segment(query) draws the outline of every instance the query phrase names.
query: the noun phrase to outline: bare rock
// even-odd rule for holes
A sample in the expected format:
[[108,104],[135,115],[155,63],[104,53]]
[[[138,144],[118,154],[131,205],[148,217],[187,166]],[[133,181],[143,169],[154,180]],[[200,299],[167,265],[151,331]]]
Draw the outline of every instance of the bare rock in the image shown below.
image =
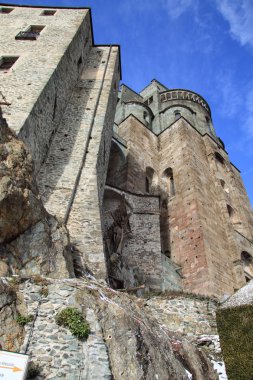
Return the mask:
[[19,351],[20,346],[23,340],[24,334],[23,328],[17,323],[16,319],[18,315],[18,302],[19,304],[17,293],[15,286],[11,286],[6,284],[0,279],[0,316],[1,320],[0,327],[0,343],[2,347],[6,350],[13,351]]
[[18,139],[8,126],[5,119],[0,118],[0,243],[4,243],[12,240],[18,236],[40,220],[45,213],[44,208],[40,200],[37,189],[35,180],[33,176],[33,166],[32,159],[23,142]]
[[5,120],[0,117],[0,275],[4,276],[16,274],[27,275],[40,274],[50,276],[54,278],[63,278],[74,277],[73,260],[71,254],[68,233],[65,227],[52,216],[47,213],[40,198],[37,187],[33,171],[33,164],[31,156],[25,146],[23,142],[18,139],[8,126]]

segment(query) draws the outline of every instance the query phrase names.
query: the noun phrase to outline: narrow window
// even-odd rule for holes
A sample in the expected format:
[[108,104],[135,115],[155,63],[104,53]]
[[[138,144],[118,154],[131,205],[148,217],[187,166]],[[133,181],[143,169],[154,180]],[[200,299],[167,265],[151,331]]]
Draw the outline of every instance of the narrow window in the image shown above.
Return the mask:
[[149,121],[147,120],[148,118],[148,114],[145,110],[143,113],[143,118],[145,121]]
[[11,13],[14,9],[15,8],[9,8],[1,7],[0,9],[0,13],[7,14]]
[[41,32],[45,27],[46,26],[38,25],[31,25],[26,31],[22,31],[17,34],[15,38],[17,40],[36,40],[39,36]]
[[225,186],[225,181],[221,179],[220,182],[223,189]]
[[146,193],[149,193],[150,191],[150,187],[149,180],[146,176],[145,181],[145,189]]
[[17,61],[18,57],[6,56],[5,57],[1,57],[0,60],[0,70],[2,71],[6,71],[10,69],[14,64]]
[[147,104],[150,105],[153,101],[153,96],[152,96],[147,100]]
[[174,112],[175,120],[178,120],[181,116],[181,112],[177,110]]
[[41,16],[53,16],[56,12],[56,10],[44,10],[41,14]]
[[165,188],[165,190],[170,197],[174,196],[175,194],[175,187],[174,183],[173,172],[172,168],[167,168],[163,173],[162,178]]
[[223,165],[224,165],[225,160],[224,159],[218,152],[215,152],[215,157],[216,161]]
[[234,217],[233,216],[233,212],[234,212],[233,208],[229,205],[227,203],[227,210],[230,218]]
[[77,62],[78,66],[79,67],[80,67],[83,61],[82,59],[82,55],[81,55],[78,60],[78,64]]

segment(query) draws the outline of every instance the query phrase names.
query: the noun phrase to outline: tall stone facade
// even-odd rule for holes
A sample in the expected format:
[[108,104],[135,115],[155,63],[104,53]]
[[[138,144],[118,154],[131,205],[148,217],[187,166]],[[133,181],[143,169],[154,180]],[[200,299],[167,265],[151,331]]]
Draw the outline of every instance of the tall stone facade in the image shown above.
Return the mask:
[[112,135],[112,129],[117,99],[118,85],[121,73],[119,58],[119,46],[94,46],[89,9],[78,9],[2,6],[0,13],[0,101],[4,116],[9,126],[25,144],[32,157],[41,199],[48,213],[55,216],[69,231],[69,249],[76,266],[77,274],[85,273],[86,267],[99,278],[106,279],[106,274],[100,212],[103,196]]
[[127,221],[130,233],[121,228],[124,242],[118,251],[116,264],[112,248],[107,250],[107,260],[112,283],[125,284],[135,286],[143,284],[148,287],[175,290],[218,296],[232,293],[252,277],[253,237],[253,223],[251,207],[238,170],[230,161],[223,142],[217,137],[212,123],[211,112],[207,102],[199,95],[191,91],[179,89],[170,90],[154,79],[139,95],[123,84],[117,108],[105,198],[105,234],[107,238],[113,228],[117,232],[120,222],[113,216],[125,207],[129,209]]

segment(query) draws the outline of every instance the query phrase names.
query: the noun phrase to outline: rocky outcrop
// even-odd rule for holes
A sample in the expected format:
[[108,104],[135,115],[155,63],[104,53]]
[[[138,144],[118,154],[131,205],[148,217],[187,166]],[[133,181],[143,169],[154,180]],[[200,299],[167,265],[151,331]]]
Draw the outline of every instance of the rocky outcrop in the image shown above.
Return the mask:
[[66,228],[53,217],[46,212],[39,195],[33,172],[33,164],[31,156],[25,146],[23,142],[18,139],[8,126],[5,120],[0,116],[0,276],[6,276],[16,274],[28,275],[41,274],[58,278],[74,277],[73,261],[69,247],[69,238]]
[[32,159],[25,147],[23,142],[18,139],[8,126],[5,120],[0,115],[0,243],[5,243],[12,240],[42,219],[45,212],[39,197],[33,173],[33,166]]
[[15,284],[14,283],[3,282],[0,278],[0,341],[0,346],[6,350],[13,351],[18,351],[21,344],[24,338],[24,333],[23,328],[19,325],[17,321],[17,317],[24,306],[22,302],[22,297],[18,297]]

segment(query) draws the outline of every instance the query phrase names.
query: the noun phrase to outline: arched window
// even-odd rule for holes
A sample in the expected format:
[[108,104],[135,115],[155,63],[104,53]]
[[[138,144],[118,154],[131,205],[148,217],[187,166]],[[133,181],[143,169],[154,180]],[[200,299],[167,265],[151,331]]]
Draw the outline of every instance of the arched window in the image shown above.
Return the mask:
[[170,167],[163,171],[162,179],[164,183],[165,190],[170,197],[174,196],[175,194],[175,187],[174,182],[173,171],[171,167]]
[[126,158],[123,151],[119,145],[113,141],[112,140],[108,169],[107,174],[107,178],[106,183],[111,186],[120,187],[124,187],[126,179]]
[[146,168],[145,185],[145,192],[148,193],[154,194],[156,192],[158,183],[158,178],[156,173],[153,168],[149,167]]
[[234,212],[233,208],[229,205],[227,203],[227,210],[230,218],[233,218]]
[[181,116],[181,112],[179,110],[175,110],[177,111],[174,111],[175,120],[178,120]]

